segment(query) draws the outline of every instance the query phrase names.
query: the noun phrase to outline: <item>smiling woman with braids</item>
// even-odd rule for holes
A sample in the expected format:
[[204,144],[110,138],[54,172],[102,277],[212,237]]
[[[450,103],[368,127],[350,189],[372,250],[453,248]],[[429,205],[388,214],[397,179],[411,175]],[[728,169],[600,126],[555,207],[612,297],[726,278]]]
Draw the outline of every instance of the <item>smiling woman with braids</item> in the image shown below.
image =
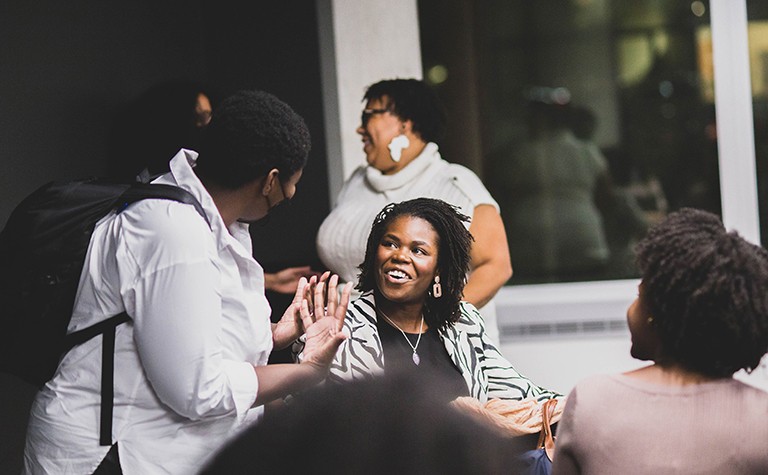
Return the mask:
[[439,394],[447,401],[463,396],[470,396],[484,403],[490,399],[522,400],[528,398],[543,400],[559,396],[534,384],[515,370],[486,335],[482,318],[473,305],[461,299],[470,262],[471,235],[464,225],[469,218],[441,200],[418,198],[400,203],[387,205],[374,220],[368,239],[357,288],[363,294],[349,305],[345,322],[345,331],[351,337],[341,345],[331,369],[330,380],[342,381],[364,379],[386,372],[415,371],[426,384],[440,388]]
[[768,251],[743,239],[735,232],[727,232],[717,216],[700,210],[684,209],[669,215],[667,219],[652,229],[637,248],[637,261],[642,274],[638,296],[628,309],[627,316],[632,341],[631,355],[637,359],[654,361],[652,365],[620,375],[594,377],[577,385],[570,395],[561,421],[553,469],[554,474],[591,473],[646,473],[747,474],[768,473],[768,393],[735,380],[733,374],[742,369],[750,371],[757,367],[768,350]]

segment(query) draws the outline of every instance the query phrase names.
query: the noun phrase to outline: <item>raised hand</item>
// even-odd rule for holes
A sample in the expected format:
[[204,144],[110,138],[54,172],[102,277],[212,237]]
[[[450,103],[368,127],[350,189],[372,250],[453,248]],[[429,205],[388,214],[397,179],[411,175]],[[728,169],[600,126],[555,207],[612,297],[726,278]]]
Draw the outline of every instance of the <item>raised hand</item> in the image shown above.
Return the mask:
[[286,345],[294,340],[305,330],[304,358],[300,364],[290,364],[254,365],[254,370],[259,380],[259,388],[254,405],[257,406],[294,392],[301,391],[320,382],[326,377],[339,346],[347,337],[342,330],[352,286],[350,282],[345,285],[339,299],[338,288],[338,277],[326,273],[319,277],[313,276],[308,280],[304,278],[300,279],[291,305],[278,323],[273,325],[273,338],[276,348],[279,348],[278,342]]
[[305,329],[302,319],[301,312],[301,308],[302,302],[311,299],[312,293],[317,283],[317,276],[313,276],[308,280],[304,277],[299,278],[292,303],[286,310],[280,320],[272,326],[273,342],[274,349],[280,349],[284,348],[304,333]]
[[334,275],[328,280],[327,293],[325,291],[325,282],[318,282],[314,289],[312,308],[307,300],[302,301],[300,310],[302,322],[307,329],[303,363],[311,364],[324,372],[327,372],[339,346],[346,337],[342,330],[352,287],[351,283],[345,284],[342,290],[340,299],[337,287],[338,283],[338,276]]
[[[310,311],[311,315],[316,316],[335,315],[335,310],[338,304],[338,275],[334,274],[329,277],[330,273],[326,272],[320,278],[319,282],[313,287],[312,292],[313,298],[310,307]],[[326,289],[326,282],[327,284],[327,292]]]
[[[318,276],[313,276],[308,282],[308,286],[304,291],[303,298],[308,300],[310,318],[304,324],[304,329],[308,328],[309,325],[314,322],[314,295],[318,284],[325,285],[331,275],[330,271],[326,271]],[[300,315],[300,305],[297,309],[297,311]],[[296,297],[294,297],[294,303],[296,303]]]

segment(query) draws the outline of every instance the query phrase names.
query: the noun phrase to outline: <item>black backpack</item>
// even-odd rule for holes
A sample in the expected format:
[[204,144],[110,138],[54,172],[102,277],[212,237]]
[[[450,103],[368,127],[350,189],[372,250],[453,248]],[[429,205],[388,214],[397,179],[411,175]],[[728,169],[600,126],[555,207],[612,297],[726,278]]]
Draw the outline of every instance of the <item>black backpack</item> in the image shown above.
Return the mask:
[[63,355],[73,347],[98,335],[103,334],[103,355],[101,409],[101,445],[111,445],[114,341],[116,326],[130,319],[126,313],[119,314],[80,331],[66,335],[86,254],[95,224],[113,210],[120,212],[130,204],[148,198],[172,200],[193,205],[207,223],[207,218],[199,202],[188,192],[176,186],[144,183],[116,183],[93,179],[47,184],[32,193],[15,208],[0,235],[0,312],[0,372],[10,373],[39,387],[52,378]]

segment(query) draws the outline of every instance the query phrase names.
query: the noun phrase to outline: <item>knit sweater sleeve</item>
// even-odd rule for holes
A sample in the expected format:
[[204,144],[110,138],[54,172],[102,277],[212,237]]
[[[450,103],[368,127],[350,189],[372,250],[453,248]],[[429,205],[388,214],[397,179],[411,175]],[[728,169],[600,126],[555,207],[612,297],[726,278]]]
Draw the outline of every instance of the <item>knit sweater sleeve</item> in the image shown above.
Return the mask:
[[580,430],[576,425],[576,413],[578,401],[577,390],[574,388],[568,396],[563,414],[558,424],[556,439],[556,447],[553,459],[553,475],[563,475],[580,474],[581,470],[578,464],[577,451],[577,445],[578,439],[573,436]]

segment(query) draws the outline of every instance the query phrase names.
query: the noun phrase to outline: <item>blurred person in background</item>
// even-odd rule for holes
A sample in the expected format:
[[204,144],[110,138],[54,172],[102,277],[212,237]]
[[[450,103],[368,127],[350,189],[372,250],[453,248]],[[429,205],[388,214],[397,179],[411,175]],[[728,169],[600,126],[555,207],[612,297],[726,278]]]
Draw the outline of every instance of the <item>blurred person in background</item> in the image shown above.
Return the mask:
[[201,130],[209,123],[216,101],[215,95],[205,85],[189,80],[175,80],[161,83],[150,87],[131,103],[124,107],[117,117],[113,140],[113,148],[116,152],[110,164],[111,174],[122,179],[132,179],[145,169],[152,176],[168,172],[168,157],[172,156],[182,148],[198,151]]
[[606,160],[597,149],[577,138],[571,129],[569,104],[531,100],[527,107],[528,137],[498,165],[498,169],[493,175],[496,187],[507,191],[505,197],[505,224],[510,231],[510,248],[515,257],[518,277],[524,282],[590,280],[601,276],[609,259],[609,250],[604,229],[601,206],[610,201],[611,186]]

